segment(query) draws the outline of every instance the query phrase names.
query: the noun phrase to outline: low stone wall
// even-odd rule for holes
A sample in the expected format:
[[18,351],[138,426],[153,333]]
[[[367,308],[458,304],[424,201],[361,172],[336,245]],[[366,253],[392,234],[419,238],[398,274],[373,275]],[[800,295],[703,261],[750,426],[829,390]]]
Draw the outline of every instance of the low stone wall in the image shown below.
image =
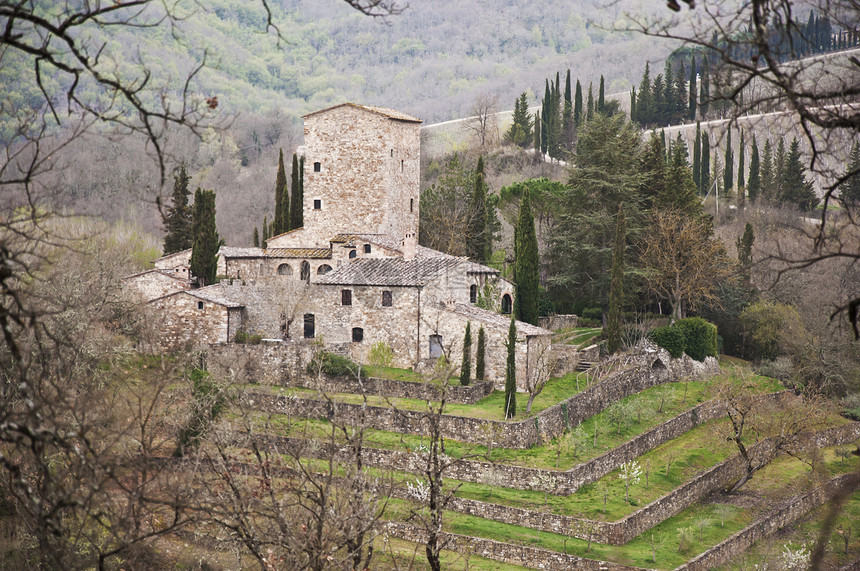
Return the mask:
[[562,376],[576,372],[581,356],[581,352],[577,346],[561,344],[552,344],[550,350],[550,360],[553,365],[552,376]]
[[[507,448],[527,448],[559,435],[565,430],[602,411],[618,400],[646,389],[669,381],[715,374],[720,370],[715,359],[708,357],[704,364],[694,361],[685,355],[680,359],[672,359],[662,350],[650,356],[651,366],[646,365],[618,372],[564,401],[546,409],[531,418],[515,422],[492,421],[459,416],[444,415],[441,424],[442,437],[477,444],[488,444],[491,437],[496,445]],[[327,402],[310,399],[247,392],[244,396],[245,405],[259,410],[305,418],[333,419],[335,414],[346,424],[363,423],[366,427],[380,430],[423,435],[427,435],[427,413],[396,410],[390,408]]]
[[[553,551],[533,547],[500,542],[487,539],[442,532],[439,538],[446,549],[464,554],[468,553],[485,558],[535,569],[554,570],[568,570],[573,568],[588,571],[633,571],[639,568],[608,562],[588,559]],[[426,532],[421,528],[396,522],[385,522],[384,533],[418,544],[426,543]]]
[[[442,389],[430,383],[407,381],[401,381],[369,377],[359,380],[342,377],[317,379],[309,377],[300,377],[289,385],[318,390],[327,393],[345,393],[373,395],[394,398],[403,398],[438,401]],[[446,402],[462,404],[473,404],[484,398],[493,392],[494,384],[489,381],[481,381],[465,386],[459,385],[446,387]]]
[[798,521],[811,511],[826,503],[845,485],[856,490],[860,487],[860,479],[856,473],[843,475],[832,479],[822,486],[807,493],[796,496],[785,502],[772,513],[756,521],[739,532],[684,564],[678,567],[675,571],[706,571],[723,564],[741,554],[756,542],[772,535],[781,529]]
[[539,317],[538,326],[553,331],[568,328],[574,328],[578,326],[578,322],[579,316],[570,314],[572,315],[554,315],[542,317]]

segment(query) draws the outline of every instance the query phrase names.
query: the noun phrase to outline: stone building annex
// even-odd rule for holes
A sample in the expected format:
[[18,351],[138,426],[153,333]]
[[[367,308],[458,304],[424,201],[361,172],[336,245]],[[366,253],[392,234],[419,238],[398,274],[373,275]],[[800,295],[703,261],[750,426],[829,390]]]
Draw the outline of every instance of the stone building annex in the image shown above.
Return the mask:
[[[322,342],[328,349],[366,363],[372,346],[381,341],[393,348],[394,366],[418,369],[432,365],[443,352],[458,363],[466,326],[470,321],[474,333],[482,326],[486,334],[486,376],[497,384],[503,384],[507,339],[514,288],[497,270],[418,245],[420,120],[394,110],[345,103],[304,116],[304,146],[297,151],[305,157],[303,226],[267,240],[264,248],[221,247],[218,265],[220,283],[194,289],[189,278],[190,249],[155,260],[155,269],[125,278],[126,287],[137,291],[159,325],[163,349],[231,342],[239,330],[285,344]],[[551,331],[517,321],[517,377],[521,390],[547,357]]]

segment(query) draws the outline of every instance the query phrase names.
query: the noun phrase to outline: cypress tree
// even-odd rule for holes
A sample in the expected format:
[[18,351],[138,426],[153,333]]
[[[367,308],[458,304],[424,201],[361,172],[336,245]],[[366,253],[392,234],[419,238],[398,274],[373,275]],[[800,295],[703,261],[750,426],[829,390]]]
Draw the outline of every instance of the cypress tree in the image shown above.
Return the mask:
[[289,206],[290,220],[289,229],[293,229],[300,228],[303,223],[303,200],[300,176],[298,155],[294,153],[293,158],[292,165],[290,207]]
[[700,192],[705,196],[710,189],[711,184],[710,171],[710,161],[711,153],[708,132],[703,132],[702,137],[701,166],[700,173]]
[[786,156],[784,139],[780,138],[774,159],[774,197],[777,201],[781,201],[782,191],[783,174],[785,170],[786,162]]
[[638,122],[637,114],[636,101],[636,89],[634,86],[631,90],[630,101],[630,118],[631,122]]
[[516,367],[515,362],[516,340],[516,324],[512,315],[510,324],[508,338],[506,342],[507,354],[505,380],[505,394],[504,413],[505,419],[510,419],[514,417],[516,413]]
[[480,326],[478,332],[476,352],[476,358],[475,377],[476,381],[483,381],[485,378],[485,347],[486,343],[485,336],[485,332],[483,326]]
[[701,78],[702,82],[699,105],[702,119],[705,119],[708,113],[710,104],[710,85],[709,70],[708,57],[703,57],[702,70]]
[[692,58],[689,80],[688,114],[689,121],[696,120],[697,100],[698,95],[697,90],[697,72],[695,57]]
[[727,135],[727,140],[725,154],[723,177],[723,186],[726,196],[730,195],[733,187],[733,172],[734,166],[732,145],[731,136],[731,128],[729,127]]
[[752,260],[752,249],[754,241],[754,233],[751,225],[748,221],[745,226],[745,230],[742,236],[737,239],[736,245],[738,257],[738,262],[742,275],[747,283],[750,281],[750,275]]
[[738,174],[737,178],[738,198],[738,207],[743,208],[745,200],[745,153],[744,134],[743,130],[740,130],[739,154],[738,157]]
[[574,99],[574,124],[577,129],[582,125],[583,115],[583,95],[580,81],[577,78]]
[[267,215],[264,214],[262,229],[261,243],[262,247],[266,248],[266,242],[271,236],[269,230],[269,225],[267,219]]
[[551,121],[550,113],[552,109],[552,96],[548,81],[546,81],[544,98],[542,103],[541,112],[541,123],[542,127],[541,132],[541,153],[546,155],[548,151],[549,135],[551,128],[550,120]]
[[590,122],[593,120],[594,112],[594,107],[593,84],[590,82],[588,95],[587,100],[587,105],[586,122]]
[[205,286],[215,283],[216,278],[218,251],[222,243],[220,239],[216,228],[215,195],[214,191],[208,190],[202,190],[198,188],[195,193],[195,197],[192,227],[192,232],[194,237],[190,267],[191,274],[202,280]]
[[748,186],[748,194],[751,204],[754,204],[757,200],[761,191],[760,158],[755,136],[753,136]]
[[472,343],[471,334],[471,323],[467,322],[464,338],[462,354],[462,362],[460,372],[460,385],[467,386],[471,384],[471,347]]
[[[288,203],[287,181],[285,171],[283,156],[283,150],[279,149],[279,161],[275,186],[275,212],[273,222],[272,235],[278,235],[286,231],[286,226],[288,223],[288,218],[284,217],[285,209],[288,209]],[[287,206],[285,207],[285,201]]]
[[163,243],[163,253],[166,255],[185,250],[191,247],[193,242],[192,227],[192,209],[187,202],[190,195],[188,188],[189,179],[184,163],[180,168],[179,174],[174,177],[174,185],[171,206],[166,208],[167,212],[162,218],[166,231]]
[[773,152],[770,140],[766,139],[761,161],[760,171],[761,175],[761,194],[766,200],[773,201],[776,199],[775,184],[775,178],[773,158]]
[[299,210],[299,218],[298,216],[299,223],[299,227],[303,227],[303,211],[304,189],[303,191],[304,183],[304,172],[305,158],[303,155],[299,160],[299,189],[300,193]]
[[565,146],[569,149],[572,143],[573,123],[573,105],[571,87],[570,69],[567,69],[564,96],[564,104],[562,118],[562,129]]
[[519,215],[515,233],[515,249],[514,276],[516,283],[515,296],[516,300],[515,307],[518,319],[537,326],[539,314],[539,257],[533,217],[530,204],[530,192],[527,186],[521,200]]
[[654,104],[650,76],[650,65],[646,61],[646,66],[640,83],[636,106],[637,121],[644,126],[653,122],[654,116]]
[[840,186],[840,198],[847,203],[860,204],[860,145],[855,141],[850,155],[844,176],[848,177]]
[[624,268],[624,254],[626,242],[626,227],[623,206],[619,201],[618,211],[616,215],[616,222],[611,271],[611,280],[609,296],[609,309],[607,321],[607,347],[610,354],[618,351],[621,347],[622,313],[624,294],[623,282]]
[[816,206],[819,200],[814,191],[813,184],[806,177],[806,167],[802,164],[798,140],[794,137],[785,161],[785,166],[781,174],[780,185],[780,202],[794,205],[803,211],[810,211]]
[[597,111],[601,113],[605,113],[605,96],[604,77],[605,76],[601,75],[600,80],[598,98],[597,107]]
[[542,135],[542,131],[540,117],[540,113],[536,111],[534,117],[533,146],[535,153],[536,159],[539,155],[541,146]]
[[693,153],[693,162],[692,169],[693,179],[697,192],[701,194],[701,131],[700,122],[697,121],[696,126],[696,132]]
[[259,248],[260,244],[260,240],[259,231],[257,227],[255,225],[253,232],[253,238],[252,236],[253,245],[255,248]]
[[482,156],[479,156],[475,174],[474,188],[470,205],[467,241],[467,254],[473,261],[482,263],[488,259],[490,254],[490,249],[488,241],[487,218],[487,201],[486,184],[484,180],[484,164]]

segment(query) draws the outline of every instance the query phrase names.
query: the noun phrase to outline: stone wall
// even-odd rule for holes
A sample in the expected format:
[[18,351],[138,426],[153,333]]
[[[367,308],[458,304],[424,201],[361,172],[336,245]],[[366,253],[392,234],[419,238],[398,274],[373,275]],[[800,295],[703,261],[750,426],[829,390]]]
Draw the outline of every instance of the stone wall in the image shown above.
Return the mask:
[[540,317],[538,324],[540,327],[554,331],[567,328],[574,328],[578,326],[579,315],[552,315],[550,316]]
[[122,286],[123,294],[129,297],[143,302],[147,302],[169,294],[188,289],[192,286],[188,279],[179,279],[166,274],[166,270],[151,270],[127,277],[122,280]]
[[[328,393],[347,393],[373,395],[394,398],[405,398],[421,400],[438,400],[440,396],[440,387],[428,383],[372,378],[363,378],[359,380],[341,377],[337,378],[326,377],[321,380],[304,376],[293,381],[292,386],[313,389]],[[467,404],[473,404],[492,393],[494,388],[492,383],[488,381],[472,383],[468,386],[457,385],[447,387],[446,401],[450,403]]]
[[227,343],[212,344],[207,347],[206,363],[209,370],[216,378],[228,380],[234,383],[257,383],[267,385],[288,385],[306,377],[305,367],[318,348],[313,342],[305,340],[282,342],[268,341],[258,345]]
[[229,338],[229,332],[235,329],[236,324],[231,325],[227,307],[214,302],[199,299],[183,291],[154,301],[147,305],[147,311],[152,313],[153,318],[159,325],[160,334],[158,343],[161,348],[171,350],[189,347],[205,346],[211,343],[225,343]]
[[[470,553],[474,555],[502,562],[536,569],[555,570],[568,570],[573,568],[588,571],[633,571],[639,568],[608,562],[589,559],[534,547],[500,542],[488,539],[441,532],[439,540],[444,544],[446,549],[463,554]],[[415,543],[426,543],[426,532],[421,528],[397,522],[385,522],[384,533]]]
[[[670,380],[714,373],[719,370],[715,359],[709,357],[705,363],[698,363],[685,356],[681,359],[673,360],[664,352],[655,360],[662,365],[658,368],[643,367],[622,371],[594,384],[574,396],[527,419],[515,422],[492,421],[467,417],[444,415],[441,422],[441,433],[446,438],[478,444],[487,444],[491,437],[497,446],[508,448],[527,448],[559,435],[567,428],[576,425],[622,398]],[[396,432],[427,435],[425,413],[393,410],[389,408],[338,403],[334,405],[316,400],[248,392],[245,401],[254,401],[253,407],[264,411],[306,418],[331,418],[335,413],[344,422],[350,424],[361,422],[369,428]]]
[[739,532],[684,564],[678,567],[675,571],[706,571],[719,566],[735,558],[756,542],[768,537],[785,527],[791,525],[828,501],[841,489],[846,486],[856,490],[860,484],[857,474],[845,474],[832,479],[822,486],[807,493],[798,495],[785,502],[770,514],[756,521]]

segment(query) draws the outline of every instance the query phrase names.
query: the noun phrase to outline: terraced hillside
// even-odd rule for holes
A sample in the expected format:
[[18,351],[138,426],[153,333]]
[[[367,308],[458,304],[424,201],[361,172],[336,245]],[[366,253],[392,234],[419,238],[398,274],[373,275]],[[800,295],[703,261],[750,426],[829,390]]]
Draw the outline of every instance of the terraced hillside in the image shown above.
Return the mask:
[[[532,415],[503,419],[503,393],[486,386],[461,387],[391,370],[376,370],[388,380],[304,378],[289,386],[233,385],[240,396],[217,432],[238,465],[256,466],[254,458],[265,458],[274,478],[293,483],[297,466],[329,474],[343,486],[356,485],[354,462],[358,460],[368,503],[377,508],[375,565],[383,569],[411,562],[422,568],[428,533],[434,534],[444,568],[710,569],[722,564],[730,567],[774,558],[774,544],[800,551],[797,539],[772,538],[777,529],[817,530],[821,508],[860,460],[849,452],[860,440],[860,423],[849,422],[828,409],[797,415],[800,398],[768,378],[757,377],[741,367],[672,359],[662,351],[631,358],[600,376],[584,372],[551,380],[535,400]],[[781,431],[761,420],[738,438],[756,473],[737,493],[725,492],[747,472],[728,413],[736,414],[741,401],[748,410],[767,411],[768,418],[783,418]],[[834,565],[858,559],[860,539],[843,529],[846,541],[828,555]],[[847,515],[860,510],[860,494],[848,500]],[[787,427],[803,418],[807,423],[789,438]],[[585,332],[567,332],[571,342],[590,340]],[[814,519],[793,528],[810,513]]]

